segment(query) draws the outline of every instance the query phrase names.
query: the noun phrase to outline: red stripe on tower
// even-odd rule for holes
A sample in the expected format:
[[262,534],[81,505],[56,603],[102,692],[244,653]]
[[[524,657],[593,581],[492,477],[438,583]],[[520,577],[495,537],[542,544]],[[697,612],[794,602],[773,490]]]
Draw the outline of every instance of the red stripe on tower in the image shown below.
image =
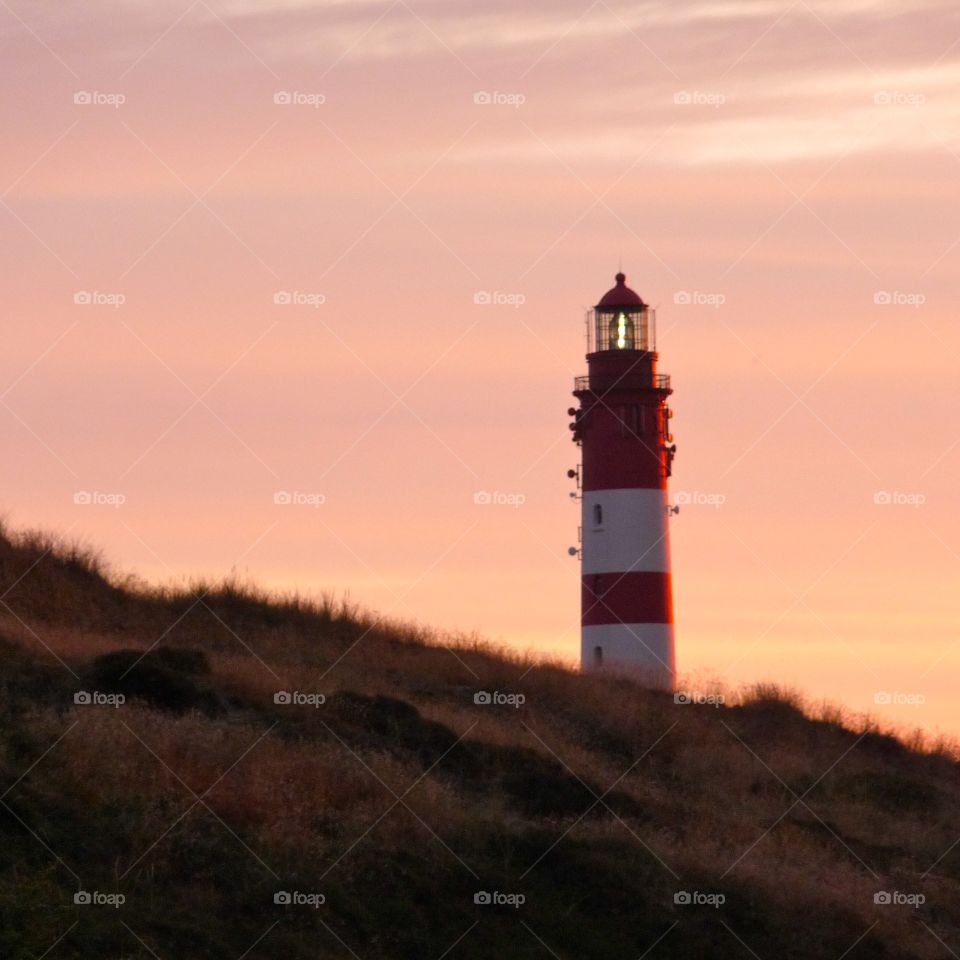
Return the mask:
[[671,414],[666,401],[672,391],[669,377],[657,373],[654,312],[625,283],[625,276],[618,272],[615,286],[602,297],[588,321],[588,375],[575,381],[574,440],[582,446],[581,607],[581,666],[632,671],[654,686],[672,689],[675,677],[675,661],[668,521],[671,513],[666,489],[675,450],[669,426]]

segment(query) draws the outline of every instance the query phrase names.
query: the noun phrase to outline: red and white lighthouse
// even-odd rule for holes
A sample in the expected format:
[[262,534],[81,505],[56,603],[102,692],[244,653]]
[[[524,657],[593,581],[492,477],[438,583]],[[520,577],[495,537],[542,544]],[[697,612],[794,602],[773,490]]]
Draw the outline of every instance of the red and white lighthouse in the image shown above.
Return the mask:
[[579,470],[582,510],[581,541],[581,662],[584,669],[606,668],[634,672],[653,686],[672,689],[675,675],[674,633],[668,523],[673,510],[668,502],[667,483],[675,450],[670,429],[670,377],[657,372],[655,312],[626,284],[624,273],[616,274],[616,285],[606,293],[588,317],[588,376],[576,378],[574,393],[580,408],[571,408],[573,439],[582,446],[582,463]]

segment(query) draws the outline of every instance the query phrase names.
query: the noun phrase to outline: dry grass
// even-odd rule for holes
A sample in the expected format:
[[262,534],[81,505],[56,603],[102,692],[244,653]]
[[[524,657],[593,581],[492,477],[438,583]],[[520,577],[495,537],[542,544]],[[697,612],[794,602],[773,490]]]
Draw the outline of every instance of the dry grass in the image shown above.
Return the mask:
[[[235,580],[156,589],[111,575],[97,552],[38,533],[0,535],[0,592],[7,590],[0,631],[7,644],[5,779],[35,791],[33,810],[56,797],[81,823],[88,810],[122,811],[109,849],[112,872],[161,886],[181,870],[183,856],[215,858],[233,835],[250,855],[244,868],[313,872],[327,883],[370,884],[375,862],[415,885],[454,876],[473,861],[516,886],[552,877],[541,896],[576,914],[584,868],[613,898],[637,881],[638,929],[656,930],[659,917],[686,921],[669,900],[672,890],[725,890],[733,907],[722,917],[762,948],[798,957],[872,930],[850,956],[939,957],[943,950],[927,928],[960,950],[960,858],[951,847],[960,835],[960,784],[954,743],[893,737],[873,721],[768,684],[726,693],[723,708],[678,704],[625,678],[585,675],[467,638],[389,622],[323,598],[273,597]],[[203,650],[210,673],[179,679],[215,692],[220,710],[184,713],[133,700],[119,708],[73,706],[71,692],[82,688],[95,658],[116,650],[155,651],[159,647]],[[878,889],[922,893],[928,901],[921,909],[874,904]],[[476,705],[476,690],[522,693],[520,708]],[[323,694],[328,701],[318,708],[274,703],[278,690]],[[344,928],[373,930],[379,913],[342,911]],[[623,858],[634,865],[635,879],[619,877]],[[705,935],[690,929],[683,956]],[[382,911],[390,912],[393,893],[379,892]],[[806,917],[817,917],[820,928],[804,929]],[[696,923],[714,922],[700,910]]]

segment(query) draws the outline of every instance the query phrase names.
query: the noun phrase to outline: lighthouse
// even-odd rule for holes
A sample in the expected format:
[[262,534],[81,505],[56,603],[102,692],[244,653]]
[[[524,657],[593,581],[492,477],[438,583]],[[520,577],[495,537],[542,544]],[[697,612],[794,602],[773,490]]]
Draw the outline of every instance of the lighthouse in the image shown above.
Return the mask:
[[583,668],[632,672],[653,687],[674,688],[675,660],[668,520],[675,511],[668,502],[667,483],[676,449],[670,428],[670,376],[657,372],[655,313],[626,283],[625,274],[617,273],[615,286],[603,296],[587,317],[587,376],[575,378],[574,392],[580,406],[571,408],[573,439],[582,449],[581,465],[570,474],[578,479],[581,507],[581,663]]

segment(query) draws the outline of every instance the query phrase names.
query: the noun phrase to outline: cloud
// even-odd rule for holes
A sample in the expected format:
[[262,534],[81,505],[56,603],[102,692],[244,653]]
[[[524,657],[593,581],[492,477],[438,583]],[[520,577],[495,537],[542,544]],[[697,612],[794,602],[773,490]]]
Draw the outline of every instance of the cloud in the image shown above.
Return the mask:
[[606,160],[620,164],[642,155],[644,163],[687,166],[736,163],[773,163],[876,152],[898,153],[960,148],[960,103],[953,93],[960,84],[960,63],[943,66],[909,66],[870,71],[861,68],[818,72],[794,71],[784,76],[756,76],[751,82],[716,86],[692,84],[682,90],[664,81],[610,92],[583,94],[573,109],[595,119],[582,133],[570,134],[571,124],[558,121],[553,134],[541,128],[535,136],[523,135],[464,148],[457,156],[464,161]]
[[513,4],[492,2],[474,5],[469,13],[453,12],[450,4],[379,0],[235,0],[208,9],[209,15],[237,19],[256,19],[268,35],[272,54],[295,57],[315,55],[319,51],[338,53],[351,60],[371,60],[415,57],[449,50],[455,53],[555,49],[563,56],[573,56],[595,42],[623,40],[644,46],[654,33],[660,41],[668,30],[714,25],[728,28],[760,21],[788,23],[811,17],[824,22],[856,19],[880,21],[924,10],[951,9],[936,0],[903,0],[894,7],[884,0],[735,0],[686,4],[655,2],[616,4],[599,0],[587,6],[572,1],[540,11],[518,10]]

